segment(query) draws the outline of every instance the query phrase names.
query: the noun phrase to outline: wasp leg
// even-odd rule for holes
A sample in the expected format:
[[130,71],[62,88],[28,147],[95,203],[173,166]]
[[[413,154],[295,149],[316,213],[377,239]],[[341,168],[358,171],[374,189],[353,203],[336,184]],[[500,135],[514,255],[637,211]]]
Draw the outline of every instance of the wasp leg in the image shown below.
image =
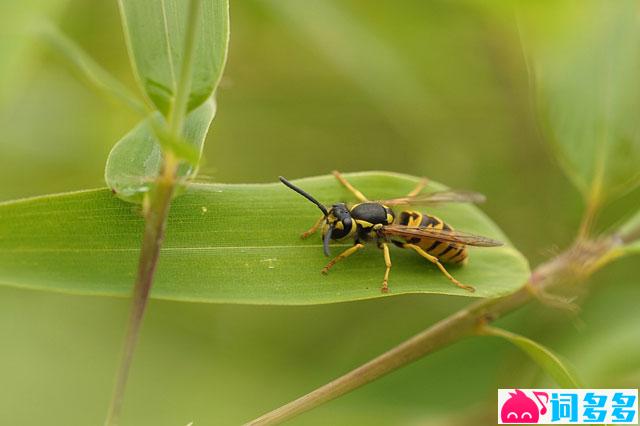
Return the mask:
[[428,183],[428,179],[424,178],[422,178],[415,188],[410,192],[407,195],[407,197],[414,197],[418,195],[424,188],[427,184]]
[[344,259],[353,254],[364,247],[364,244],[358,243],[353,246],[347,249],[331,260],[321,271],[323,274],[327,274],[330,268],[334,266],[338,262]]
[[358,190],[349,183],[338,171],[334,170],[332,173],[340,183],[344,186],[351,192],[352,192],[359,201],[364,202],[368,201],[368,199]]
[[314,234],[322,224],[325,218],[325,216],[321,216],[311,228],[301,234],[301,239],[305,239]]
[[412,244],[405,243],[403,246],[405,248],[410,248],[414,250],[423,257],[436,265],[445,276],[457,286],[461,288],[472,292],[476,290],[474,287],[467,285],[461,283],[452,276],[450,274],[436,257],[429,254],[419,246]]
[[390,270],[392,265],[391,261],[389,248],[387,244],[386,243],[382,243],[381,245],[383,250],[386,269],[381,290],[382,293],[387,293],[388,291],[388,281]]

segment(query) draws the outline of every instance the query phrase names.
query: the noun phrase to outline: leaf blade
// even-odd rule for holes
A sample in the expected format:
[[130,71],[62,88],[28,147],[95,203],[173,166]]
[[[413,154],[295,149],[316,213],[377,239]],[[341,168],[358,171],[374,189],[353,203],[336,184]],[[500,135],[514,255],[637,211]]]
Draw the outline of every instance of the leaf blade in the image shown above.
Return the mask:
[[[145,195],[150,189],[161,168],[162,160],[161,142],[157,138],[157,129],[153,126],[161,126],[162,118],[159,113],[154,113],[144,120],[115,144],[109,155],[105,168],[105,181],[115,194],[126,201],[140,203]],[[176,152],[176,148],[180,148],[180,157],[190,159],[187,163],[181,165],[178,170],[178,177],[184,179],[192,178],[197,170],[197,166],[208,130],[216,112],[216,104],[211,98],[188,115],[185,121],[183,137],[184,142],[168,147]]]
[[580,388],[581,386],[575,375],[563,362],[559,357],[550,350],[542,345],[528,338],[496,327],[485,326],[481,328],[480,334],[493,336],[503,338],[522,350],[561,386],[564,388]]
[[524,33],[525,49],[529,51],[535,85],[538,111],[547,137],[563,169],[589,204],[599,205],[623,195],[640,184],[640,133],[636,118],[640,102],[640,84],[635,77],[640,70],[640,30],[637,21],[638,7],[635,2],[625,0],[617,3],[615,8],[608,7],[607,3],[597,1],[581,2],[565,1],[541,8],[536,4],[526,4],[525,13],[529,21]]
[[119,100],[128,106],[134,111],[142,116],[148,113],[149,109],[137,96],[130,92],[128,88],[101,66],[76,43],[65,34],[58,28],[52,24],[47,22],[39,27],[39,31],[44,40],[62,57],[74,68],[77,73],[98,90]]
[[[139,84],[143,91],[156,107],[166,116],[176,92],[178,75],[184,54],[183,50],[186,33],[185,24],[189,2],[174,0],[120,0],[119,3],[126,40],[132,64]],[[187,111],[191,111],[207,100],[214,93],[222,75],[227,55],[229,36],[229,16],[227,0],[203,0],[202,12],[197,30],[193,71],[189,100]]]
[[[318,217],[316,208],[282,185],[276,183],[263,185],[194,185],[173,203],[152,298],[203,302],[294,305],[329,303],[383,297],[380,290],[384,266],[382,255],[372,247],[336,266],[328,276],[322,276],[319,271],[326,262],[319,240],[300,241],[298,235]],[[0,204],[0,283],[18,286],[85,294],[129,296],[143,222],[135,213],[135,207],[117,200],[106,189]],[[398,250],[392,252],[393,267],[389,283],[391,295],[418,293],[450,294],[477,297],[490,297],[506,294],[517,289],[529,274],[528,265],[520,253],[509,245],[500,248],[471,249],[469,266],[449,269],[451,273],[463,282],[476,285],[477,291],[472,294],[454,286],[434,267],[408,251]],[[499,229],[474,206],[450,205],[436,211],[457,227],[508,241]],[[373,195],[390,196],[410,189],[418,180],[407,176],[373,172],[347,176],[357,185]],[[303,179],[298,184],[309,190],[323,202],[347,197],[347,193],[331,176]],[[433,183],[431,189],[441,189],[440,185]]]

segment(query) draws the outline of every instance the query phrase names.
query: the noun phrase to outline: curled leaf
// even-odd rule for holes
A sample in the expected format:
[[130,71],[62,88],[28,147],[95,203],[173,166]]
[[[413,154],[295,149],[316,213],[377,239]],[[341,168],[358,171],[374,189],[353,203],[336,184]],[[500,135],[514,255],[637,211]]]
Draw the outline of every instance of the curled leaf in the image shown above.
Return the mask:
[[187,160],[178,170],[178,177],[185,179],[193,176],[197,170],[197,166],[208,130],[216,111],[215,103],[212,98],[187,115],[183,131],[183,140],[176,141],[163,131],[164,125],[162,116],[157,112],[152,114],[122,138],[113,148],[108,158],[105,169],[105,182],[118,197],[131,202],[141,202],[144,196],[151,188],[160,170],[162,163],[162,146],[170,150],[180,158]]

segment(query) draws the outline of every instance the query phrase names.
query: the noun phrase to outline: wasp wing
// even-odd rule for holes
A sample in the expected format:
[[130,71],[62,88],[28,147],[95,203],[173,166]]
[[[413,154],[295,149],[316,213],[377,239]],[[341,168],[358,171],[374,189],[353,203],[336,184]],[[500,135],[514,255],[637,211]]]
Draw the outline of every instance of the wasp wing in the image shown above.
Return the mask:
[[411,197],[412,196],[401,197],[393,199],[378,201],[381,203],[388,206],[405,205],[420,205],[452,202],[465,203],[481,203],[487,200],[485,196],[477,192],[457,190],[447,190],[443,191],[439,191],[426,194],[421,194]]
[[483,247],[503,246],[502,242],[490,238],[454,230],[440,229],[425,227],[409,227],[402,225],[393,225],[384,226],[381,231],[384,234],[390,236],[394,235],[409,238],[427,238],[445,242],[452,244],[456,244]]

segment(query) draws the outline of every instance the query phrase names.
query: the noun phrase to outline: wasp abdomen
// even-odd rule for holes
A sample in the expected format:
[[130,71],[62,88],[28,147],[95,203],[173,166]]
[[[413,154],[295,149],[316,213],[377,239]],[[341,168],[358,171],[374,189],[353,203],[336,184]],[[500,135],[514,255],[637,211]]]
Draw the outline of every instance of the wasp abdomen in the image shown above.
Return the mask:
[[[435,240],[431,238],[423,238],[415,237],[409,238],[395,237],[401,240],[392,240],[393,243],[400,247],[405,243],[417,245],[423,249],[428,253],[436,257],[442,262],[455,263],[459,263],[463,261],[467,258],[467,251],[465,246],[460,244],[452,244],[445,242]],[[398,224],[410,227],[421,228],[429,228],[449,230],[453,230],[453,228],[437,217],[425,214],[415,211],[403,211],[400,215]]]

